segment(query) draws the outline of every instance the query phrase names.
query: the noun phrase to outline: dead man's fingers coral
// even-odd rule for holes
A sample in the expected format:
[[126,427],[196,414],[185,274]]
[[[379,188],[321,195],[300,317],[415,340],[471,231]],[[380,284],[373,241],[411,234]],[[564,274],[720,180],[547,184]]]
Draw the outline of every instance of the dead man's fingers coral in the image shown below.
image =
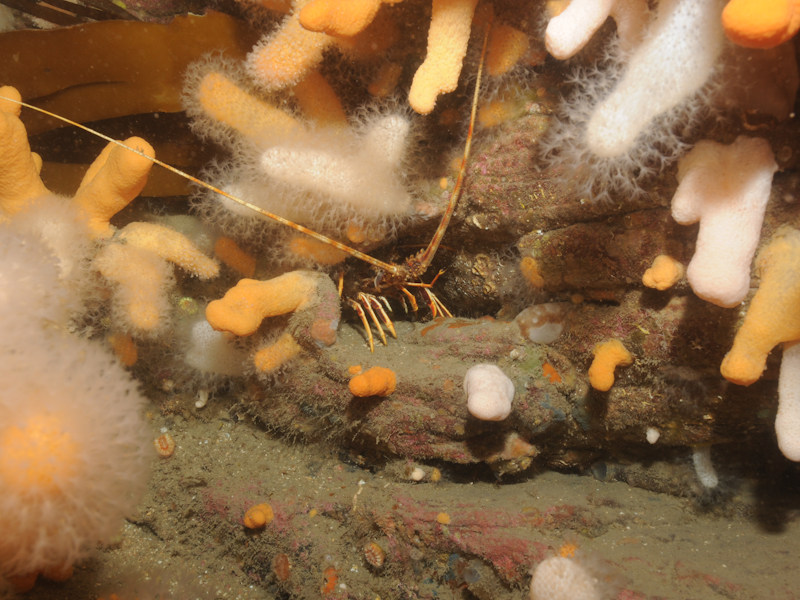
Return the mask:
[[309,271],[294,271],[265,281],[242,279],[220,299],[210,302],[206,309],[206,318],[215,330],[228,331],[238,336],[246,336],[255,333],[265,318],[296,312],[309,306],[316,300],[317,280]]
[[727,380],[740,385],[750,385],[760,378],[765,367],[768,354],[778,343],[800,341],[800,241],[800,230],[785,228],[778,231],[769,243],[758,255],[756,265],[760,275],[760,286],[751,300],[743,322],[736,335],[731,349],[724,358],[721,365],[721,373]]
[[[18,104],[0,99],[0,220],[17,213],[35,198],[49,193],[40,178],[41,159],[31,151],[25,127],[19,117],[21,108]],[[17,101],[21,100],[21,95],[14,87],[4,86],[0,90],[0,96],[7,97]]]
[[778,408],[775,423],[775,429],[779,448],[785,457],[793,461],[800,461],[800,342],[784,344],[778,387]]
[[622,342],[616,339],[613,339],[597,344],[593,350],[594,357],[588,372],[591,386],[598,391],[607,391],[613,386],[615,379],[615,370],[617,366],[627,366],[633,364],[633,357],[630,352],[626,349]]
[[406,213],[411,203],[411,198],[401,179],[401,168],[410,130],[409,120],[398,113],[374,116],[366,123],[358,136],[335,127],[318,131],[312,136],[307,136],[268,148],[260,156],[260,168],[270,178],[291,187],[327,197],[336,203],[354,208],[367,218],[373,219]]
[[548,52],[557,59],[564,60],[573,56],[585,46],[597,30],[602,26],[609,16],[615,20],[620,44],[624,50],[630,50],[639,42],[647,24],[648,16],[647,3],[643,0],[572,0],[564,11],[550,19],[545,34],[545,42]]
[[198,105],[190,108],[194,113],[202,113],[213,120],[232,128],[257,145],[263,147],[303,129],[300,121],[287,112],[257,98],[243,89],[222,72],[213,71],[203,76],[194,95]]
[[311,0],[300,10],[299,19],[303,27],[311,31],[327,33],[333,35],[349,37],[359,33],[372,22],[382,3],[393,4],[403,0]]
[[349,388],[352,394],[357,397],[365,397],[376,396],[385,397],[393,393],[396,387],[396,374],[391,369],[376,366],[369,369],[365,372],[357,375],[352,378],[349,383]]
[[768,142],[764,139],[739,136],[731,146],[706,140],[700,141],[679,163],[678,178],[679,184],[672,201],[672,215],[679,224],[690,224],[700,221],[695,253],[687,268],[687,278],[694,292],[703,299],[723,307],[733,307],[744,299],[750,288],[750,265],[759,241],[764,214],[770,194],[773,174],[778,168]]
[[258,349],[253,356],[253,363],[258,372],[268,374],[273,373],[285,364],[301,354],[303,349],[290,332],[284,331],[280,335],[276,340]]
[[153,163],[145,157],[155,156],[152,146],[141,138],[133,137],[124,141],[125,145],[140,151],[143,156],[110,142],[88,169],[72,201],[83,214],[93,238],[98,239],[111,237],[114,230],[110,223],[110,219],[137,197],[146,183],[148,175]]
[[661,0],[658,4],[656,16],[644,39],[636,48],[625,66],[621,79],[608,97],[601,101],[593,111],[588,124],[586,135],[588,147],[597,156],[611,158],[627,154],[633,147],[638,137],[645,132],[655,118],[677,106],[694,95],[706,82],[712,73],[722,49],[724,38],[720,21],[721,6],[718,0]]
[[800,2],[796,0],[731,0],[726,6],[722,13],[722,21],[727,37],[732,41],[742,46],[754,48],[771,48],[791,39],[800,28]]
[[340,303],[336,287],[326,274],[312,271],[294,271],[266,281],[244,279],[228,291],[222,299],[211,302],[206,309],[206,317],[210,325],[218,331],[226,331],[242,336],[254,334],[265,318],[292,313],[287,327],[275,341],[259,349],[253,357],[255,366],[260,372],[271,373],[299,354],[305,348],[328,346],[335,343],[340,316]]
[[204,281],[217,276],[219,272],[219,264],[204,254],[184,235],[168,227],[152,223],[142,222],[134,222],[125,226],[118,234],[119,241],[153,253],[193,274]]
[[111,243],[100,249],[93,262],[93,266],[108,280],[115,284],[113,303],[113,317],[118,328],[139,333],[154,333],[162,329],[168,318],[170,307],[167,291],[174,285],[173,273],[168,263],[154,253],[129,245]]
[[668,255],[661,254],[656,257],[651,266],[644,273],[642,279],[643,284],[648,287],[663,291],[673,286],[683,277],[685,269],[681,263],[672,257]]
[[281,89],[295,84],[311,69],[315,67],[321,62],[324,50],[334,43],[334,38],[326,34],[307,30],[300,22],[300,12],[309,0],[299,0],[296,4],[294,12],[287,17],[275,32],[262,38],[254,47],[247,57],[246,68],[250,76],[258,85],[267,89]]
[[439,95],[456,89],[470,36],[472,21],[477,0],[433,0],[431,22],[428,34],[427,54],[425,60],[415,73],[408,98],[410,106],[419,114],[429,114],[433,109]]

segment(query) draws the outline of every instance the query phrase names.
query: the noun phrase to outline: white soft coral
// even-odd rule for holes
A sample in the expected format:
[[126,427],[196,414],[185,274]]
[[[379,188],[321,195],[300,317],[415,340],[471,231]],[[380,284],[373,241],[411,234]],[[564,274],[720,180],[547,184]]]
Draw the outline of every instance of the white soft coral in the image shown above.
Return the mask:
[[642,41],[629,53],[622,51],[617,44],[609,50],[609,56],[603,65],[577,74],[578,92],[567,102],[562,120],[554,125],[541,144],[550,164],[575,177],[582,192],[594,199],[608,198],[616,192],[628,196],[641,193],[642,183],[680,153],[683,147],[681,139],[707,104],[707,90],[725,41],[719,19],[722,8],[719,0],[700,2],[693,0],[662,0]]

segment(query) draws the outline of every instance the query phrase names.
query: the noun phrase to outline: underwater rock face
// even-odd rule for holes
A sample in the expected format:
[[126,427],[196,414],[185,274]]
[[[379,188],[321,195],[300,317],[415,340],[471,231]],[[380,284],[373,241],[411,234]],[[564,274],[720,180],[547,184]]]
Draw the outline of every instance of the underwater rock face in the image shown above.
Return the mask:
[[[165,226],[164,211],[192,220],[191,242],[221,261],[219,279],[206,283],[184,271],[169,277],[160,335],[126,337],[132,351],[127,364],[153,400],[154,425],[170,443],[142,514],[126,525],[156,543],[234,574],[261,595],[292,598],[457,597],[517,600],[532,567],[553,555],[571,534],[586,540],[636,525],[687,497],[712,504],[732,493],[725,483],[757,472],[762,484],[796,480],[797,469],[781,460],[773,436],[778,350],[768,358],[762,379],[748,387],[727,384],[718,371],[744,312],[703,303],[681,279],[665,290],[644,289],[641,276],[658,255],[686,264],[693,255],[697,228],[677,225],[666,207],[677,185],[662,148],[649,148],[635,197],[602,189],[603,202],[580,191],[590,165],[542,162],[548,131],[569,126],[558,115],[572,67],[527,57],[528,63],[504,80],[490,80],[485,97],[509,99],[515,108],[503,123],[476,129],[462,197],[433,266],[413,284],[435,281],[434,291],[457,317],[427,321],[433,300],[417,287],[406,295],[389,285],[392,273],[358,263],[324,241],[310,249],[306,235],[259,217],[227,230],[215,195],[200,218],[187,217],[185,203],[142,200],[114,218],[116,251],[143,239],[130,225],[153,220]],[[375,2],[372,11],[398,27],[378,40],[393,47],[364,58],[327,33],[329,52],[315,76],[328,79],[341,111],[342,136],[322,130],[294,90],[267,95],[246,84],[242,89],[303,123],[308,138],[261,150],[243,162],[239,142],[214,151],[229,164],[226,190],[269,195],[270,209],[292,219],[307,200],[312,210],[309,224],[396,265],[425,247],[454,185],[453,157],[461,154],[483,15],[476,14],[460,84],[454,92],[437,91],[437,107],[428,118],[410,113],[406,91],[425,51],[422,28],[446,1]],[[97,119],[151,110],[158,156],[174,142],[163,122],[178,123],[188,165],[204,164],[184,117],[161,113],[180,109],[180,77],[199,48],[221,45],[231,60],[240,61],[256,37],[279,30],[283,18],[252,6],[254,32],[241,20],[210,14],[205,26],[217,23],[213,44],[192,33],[167,34],[174,44],[189,39],[165,83],[154,69],[121,76],[130,63],[110,61],[104,74],[119,84],[83,78],[88,57],[37,80],[31,89],[80,118]],[[204,306],[234,289],[240,276],[280,282],[295,261],[307,266],[324,282],[324,314],[299,308],[272,313],[238,339],[204,328]],[[763,135],[784,172],[775,176],[761,234],[766,241],[783,225],[799,225],[798,123],[775,124],[787,107],[756,118],[746,110],[721,127],[713,122],[680,134],[687,147],[701,135],[726,143],[743,129]],[[496,422],[472,417],[461,382],[471,365],[500,365],[517,390],[509,413]],[[497,28],[539,43],[546,3],[497,0]],[[92,306],[68,323],[102,344],[121,319],[109,305],[109,282],[93,278]],[[586,380],[596,344],[613,338],[632,355],[600,392]],[[686,597],[701,597],[713,580],[702,569],[676,560],[656,565],[662,588],[681,580]],[[557,334],[531,340],[530,305],[557,304]],[[384,59],[394,62],[398,100],[378,100],[367,81],[382,70]],[[385,306],[399,334],[369,352],[364,333],[379,322]],[[351,375],[377,368],[393,373],[385,386],[354,395]],[[116,48],[113,35],[102,38],[110,58],[125,58],[126,49],[148,44],[136,22]],[[269,501],[275,516],[258,531],[243,531],[244,508]],[[623,539],[615,545],[629,547],[617,565],[652,561],[645,543]],[[673,497],[650,495],[630,509],[618,499],[641,490],[608,491],[618,481]],[[575,63],[590,64],[615,31],[606,26]],[[358,320],[351,300],[364,290],[377,294],[357,306],[379,312],[373,323]],[[755,596],[716,576],[713,588],[733,597]],[[319,196],[336,197],[349,211],[319,211]],[[35,46],[32,35],[15,32],[7,48]],[[325,1],[271,3],[295,17],[302,6]],[[415,294],[420,313],[406,317],[399,305]],[[241,254],[239,264],[221,256],[221,242]],[[131,289],[141,293],[141,270],[132,269]],[[561,480],[548,469],[590,475]],[[291,295],[278,286],[268,296],[283,301]],[[103,93],[113,89],[124,99],[103,102]],[[786,106],[793,106],[794,88],[784,85]],[[164,237],[151,235],[152,249],[164,249]],[[721,475],[712,487],[707,472],[717,466]],[[764,274],[754,270],[752,285],[764,285]],[[192,439],[209,422],[218,430]],[[253,211],[236,203],[234,218]],[[774,519],[792,525],[783,507]],[[302,470],[287,457],[303,453]],[[690,455],[706,457],[695,472]],[[161,54],[147,54],[148,64],[158,65]],[[562,499],[545,489],[555,480]],[[354,215],[354,203],[375,218]],[[473,483],[483,496],[464,493]],[[462,34],[473,17],[460,18]],[[38,146],[58,146],[46,136]],[[29,75],[5,66],[15,78]],[[34,129],[50,127],[32,119]]]

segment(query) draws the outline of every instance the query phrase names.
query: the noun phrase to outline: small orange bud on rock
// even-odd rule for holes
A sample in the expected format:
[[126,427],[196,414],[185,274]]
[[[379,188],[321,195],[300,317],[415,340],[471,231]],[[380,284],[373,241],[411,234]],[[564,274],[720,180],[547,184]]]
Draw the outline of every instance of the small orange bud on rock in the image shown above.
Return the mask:
[[365,372],[352,378],[349,383],[349,389],[353,395],[359,397],[380,396],[384,397],[389,395],[395,390],[396,384],[396,375],[392,370],[382,367],[373,367]]
[[247,510],[243,519],[244,526],[249,529],[257,529],[263,527],[272,521],[274,516],[273,510],[269,504],[263,503],[254,506]]

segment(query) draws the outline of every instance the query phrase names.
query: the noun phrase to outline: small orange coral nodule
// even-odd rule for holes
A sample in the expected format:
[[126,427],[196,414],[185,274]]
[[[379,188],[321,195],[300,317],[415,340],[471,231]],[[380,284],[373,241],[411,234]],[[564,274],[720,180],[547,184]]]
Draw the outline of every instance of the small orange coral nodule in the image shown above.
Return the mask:
[[652,266],[647,269],[642,278],[642,283],[648,287],[663,291],[673,286],[683,277],[685,270],[682,264],[671,256],[662,254],[657,256],[653,261]]
[[113,351],[122,365],[128,367],[132,367],[138,361],[138,349],[136,343],[130,335],[121,333],[113,333],[108,336],[107,339]]
[[270,523],[274,517],[273,511],[270,505],[266,503],[262,503],[251,507],[246,512],[243,518],[243,523],[246,528],[251,529],[256,529],[261,528]]
[[614,375],[615,368],[619,365],[626,366],[632,364],[633,357],[620,341],[616,339],[612,339],[596,345],[593,351],[594,358],[588,372],[591,386],[595,389],[601,391],[608,391],[614,383],[615,378]]
[[354,396],[360,397],[379,396],[384,397],[389,395],[395,390],[396,384],[396,374],[390,369],[382,367],[373,367],[365,372],[352,378],[349,383],[349,389]]

